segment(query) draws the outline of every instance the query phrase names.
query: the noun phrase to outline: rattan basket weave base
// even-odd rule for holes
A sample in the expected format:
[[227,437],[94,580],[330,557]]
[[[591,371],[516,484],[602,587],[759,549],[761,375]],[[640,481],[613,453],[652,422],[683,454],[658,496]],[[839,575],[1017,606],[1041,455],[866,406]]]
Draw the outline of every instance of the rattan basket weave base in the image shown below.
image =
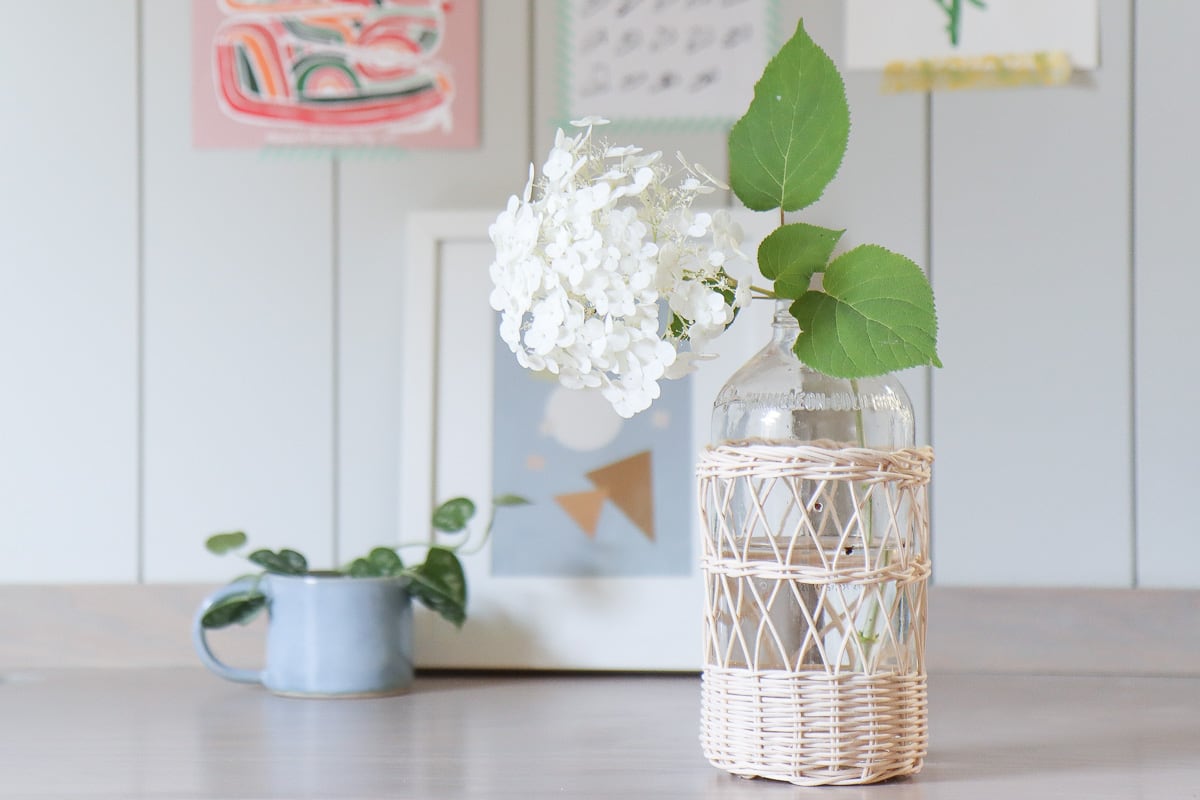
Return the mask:
[[822,672],[753,672],[743,669],[708,668],[703,673],[701,743],[705,756],[714,766],[744,777],[761,777],[810,786],[872,783],[920,772],[927,749],[927,698],[925,676],[874,675],[850,674],[832,676]]
[[737,775],[769,778],[804,785],[868,784],[919,772],[926,754],[928,717],[924,663],[926,584],[930,571],[927,491],[932,453],[929,449],[884,451],[850,447],[734,443],[705,450],[698,465],[700,515],[706,526],[701,563],[706,582],[705,655],[702,694],[702,748],[712,765]]

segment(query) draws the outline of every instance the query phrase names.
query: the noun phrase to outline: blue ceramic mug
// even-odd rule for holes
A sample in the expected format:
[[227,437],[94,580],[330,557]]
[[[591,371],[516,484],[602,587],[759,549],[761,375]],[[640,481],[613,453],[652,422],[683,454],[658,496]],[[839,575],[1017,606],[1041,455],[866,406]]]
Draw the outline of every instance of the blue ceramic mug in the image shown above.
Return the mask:
[[253,578],[235,582],[205,597],[193,621],[193,641],[201,662],[218,676],[238,682],[260,683],[275,694],[311,697],[381,696],[405,692],[413,678],[412,643],[412,606],[404,578],[351,578],[335,573],[320,573],[300,576],[264,575],[258,588],[266,597],[269,617],[264,670],[232,668],[216,659],[208,645],[202,620],[209,607],[226,597],[245,591]]

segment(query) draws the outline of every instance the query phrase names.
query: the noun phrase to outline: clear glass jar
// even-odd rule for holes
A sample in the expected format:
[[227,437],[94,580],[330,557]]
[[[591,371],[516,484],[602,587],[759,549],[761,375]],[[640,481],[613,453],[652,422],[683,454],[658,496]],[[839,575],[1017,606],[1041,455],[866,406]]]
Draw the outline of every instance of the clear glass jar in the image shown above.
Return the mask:
[[[902,669],[916,659],[911,603],[906,592],[886,583],[873,585],[792,583],[774,578],[745,577],[737,588],[713,585],[709,590],[725,599],[716,616],[715,649],[728,666],[767,669],[851,671],[873,673]],[[792,349],[800,330],[785,300],[777,304],[771,341],[731,377],[716,398],[712,420],[713,445],[813,445],[828,448],[862,447],[890,451],[914,446],[914,416],[909,397],[893,375],[853,380],[830,377],[803,364]],[[890,506],[878,492],[858,482],[797,480],[786,486],[782,480],[767,478],[736,482],[728,502],[715,511],[728,518],[709,521],[709,530],[733,531],[709,543],[715,557],[830,568],[862,561],[864,567],[874,569],[919,555],[919,544],[901,541]],[[900,514],[913,511],[902,504]]]

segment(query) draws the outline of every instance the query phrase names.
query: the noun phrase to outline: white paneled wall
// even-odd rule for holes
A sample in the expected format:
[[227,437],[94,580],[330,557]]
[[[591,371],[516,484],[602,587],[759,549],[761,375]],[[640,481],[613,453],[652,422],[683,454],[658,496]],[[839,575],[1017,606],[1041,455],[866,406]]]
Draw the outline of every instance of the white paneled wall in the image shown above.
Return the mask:
[[1131,14],[1128,0],[1102,0],[1102,68],[1065,87],[1032,91],[939,94],[932,99],[930,139],[932,156],[931,215],[935,295],[939,298],[941,355],[947,367],[933,376],[938,473],[934,492],[935,558],[942,575],[971,584],[1126,585],[1132,580],[1132,505],[1130,296],[1130,177]]
[[[482,146],[475,150],[303,159],[191,147],[189,0],[76,1],[6,5],[9,31],[56,31],[54,60],[40,36],[10,37],[0,55],[10,115],[0,133],[4,191],[0,259],[0,582],[219,580],[237,568],[202,553],[201,540],[209,531],[244,527],[257,545],[295,546],[327,565],[396,538],[402,341],[399,309],[407,273],[429,266],[403,263],[405,216],[413,210],[499,208],[549,146],[555,121],[555,1],[489,0],[483,3]],[[824,199],[796,218],[846,228],[845,246],[877,241],[929,266],[939,303],[944,370],[905,376],[938,455],[934,497],[936,579],[946,585],[1200,586],[1188,566],[1200,555],[1200,531],[1179,505],[1194,481],[1200,429],[1185,417],[1197,389],[1189,301],[1200,289],[1186,241],[1200,207],[1200,172],[1193,151],[1200,124],[1192,99],[1200,10],[1175,2],[1102,0],[1102,68],[1061,89],[881,97],[876,74],[846,75],[854,123],[846,165]],[[836,59],[841,52],[841,6],[824,0],[785,0],[780,13],[783,36],[799,18]],[[720,172],[727,167],[722,133],[628,135],[646,147],[678,150]]]
[[1192,416],[1200,390],[1200,330],[1196,326],[1196,299],[1200,297],[1200,272],[1196,249],[1196,220],[1200,218],[1200,162],[1195,155],[1200,136],[1200,110],[1196,98],[1196,76],[1200,71],[1200,54],[1193,43],[1200,28],[1200,4],[1143,0],[1136,3],[1137,35],[1135,152],[1135,245],[1134,298],[1137,425],[1137,561],[1139,581],[1145,585],[1180,587],[1200,586],[1196,566],[1200,561],[1200,518],[1193,511],[1200,470],[1200,422]]
[[138,72],[137,9],[134,1],[4,4],[7,36],[0,50],[0,72],[7,111],[0,132],[0,551],[0,581],[135,581],[138,571],[138,264]]
[[142,48],[144,64],[144,411],[144,551],[146,580],[195,580],[215,575],[201,542],[208,531],[245,528],[259,546],[289,545],[324,561],[332,556],[334,448],[333,385],[333,169],[328,160],[266,158],[254,151],[232,152],[194,149],[191,142],[190,53],[190,1],[144,3]]

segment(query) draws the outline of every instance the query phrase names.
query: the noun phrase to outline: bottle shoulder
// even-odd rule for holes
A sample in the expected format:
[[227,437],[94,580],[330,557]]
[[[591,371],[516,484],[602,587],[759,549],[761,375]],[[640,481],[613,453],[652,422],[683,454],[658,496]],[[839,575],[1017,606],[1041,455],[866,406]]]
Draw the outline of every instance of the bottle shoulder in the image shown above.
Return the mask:
[[810,368],[789,351],[773,346],[768,346],[755,355],[733,374],[718,393],[714,406],[718,407],[732,403],[761,405],[792,409],[829,410],[911,411],[911,402],[900,380],[893,373],[854,380],[829,376]]
[[854,380],[832,377],[814,370],[801,362],[792,352],[773,343],[755,355],[726,382],[714,402],[712,435],[715,443],[735,441],[816,442],[834,442],[844,446],[865,446],[889,449],[911,446],[914,436],[914,415],[911,402],[899,379],[892,374]]

